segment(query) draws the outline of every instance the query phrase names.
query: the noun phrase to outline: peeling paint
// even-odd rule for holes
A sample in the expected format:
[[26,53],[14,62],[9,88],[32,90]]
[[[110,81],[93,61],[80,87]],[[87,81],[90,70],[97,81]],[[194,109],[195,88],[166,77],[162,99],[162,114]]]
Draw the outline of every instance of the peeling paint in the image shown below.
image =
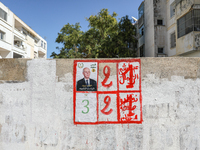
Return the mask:
[[49,128],[43,129],[39,127],[34,128],[36,129],[34,135],[36,144],[35,142],[35,145],[40,145],[41,147],[44,146],[49,146],[56,147],[58,143],[58,132],[53,129],[48,127]]
[[195,48],[196,50],[199,49],[200,45],[200,34],[196,34],[195,37]]
[[189,9],[193,6],[194,2],[194,0],[181,0],[180,3],[179,2],[176,6],[176,11],[177,17],[176,15],[177,18],[183,14],[185,14],[188,10],[189,12]]
[[[155,56],[157,56],[158,50],[158,48],[164,48],[164,50],[166,49],[165,45],[166,39],[166,12],[167,12],[165,4],[164,3],[166,2],[159,0],[154,0],[153,6],[154,8],[154,13],[153,11],[154,15],[154,40]],[[163,22],[163,24],[161,25],[157,25],[157,20],[162,20]]]
[[6,125],[8,124],[3,124],[2,126],[1,124],[1,129],[0,140],[1,138],[3,142],[10,143],[23,143],[27,140],[26,137],[27,137],[26,128],[24,125],[20,124],[12,124]]

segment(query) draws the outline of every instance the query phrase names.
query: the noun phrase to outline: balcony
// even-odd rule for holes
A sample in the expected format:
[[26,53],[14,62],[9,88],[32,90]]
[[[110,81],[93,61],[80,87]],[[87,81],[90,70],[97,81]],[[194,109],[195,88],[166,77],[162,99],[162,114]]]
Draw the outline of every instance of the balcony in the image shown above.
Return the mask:
[[46,54],[46,50],[40,46],[38,48],[38,53],[45,54]]
[[140,28],[144,23],[144,14],[139,18],[138,23],[138,27]]
[[138,47],[140,47],[145,43],[144,40],[144,36],[141,36],[138,40]]
[[38,52],[38,57],[41,58],[45,58],[46,56],[46,50],[41,47],[39,47]]
[[22,41],[24,40],[22,40],[16,36],[14,36],[14,43],[13,50],[17,51],[21,53],[24,53],[26,51],[26,47],[24,42]]
[[200,31],[193,31],[177,39],[176,44],[177,54],[180,55],[184,55],[195,52],[195,51],[200,50],[200,42],[199,44],[200,38]]
[[175,1],[176,3],[176,18],[178,18],[187,13],[192,9],[199,9],[200,7],[200,0],[177,0]]
[[13,50],[19,53],[24,54],[25,53],[25,49],[20,48],[16,46],[13,46]]
[[0,58],[9,58],[9,55],[11,51],[11,44],[6,42],[7,41],[0,40]]
[[26,40],[26,37],[23,33],[23,31],[15,28],[14,31],[15,36],[17,36],[22,39],[25,40]]
[[36,44],[34,44],[34,54],[36,59],[36,57],[41,58],[46,58],[46,49],[42,48],[44,47],[39,46],[37,46],[42,44],[39,42]]
[[[182,2],[184,2],[184,0],[175,0],[176,4],[177,5]],[[193,2],[193,4],[200,4],[200,1],[198,0],[192,0]]]
[[0,51],[2,49],[11,51],[11,44],[5,41],[0,39]]

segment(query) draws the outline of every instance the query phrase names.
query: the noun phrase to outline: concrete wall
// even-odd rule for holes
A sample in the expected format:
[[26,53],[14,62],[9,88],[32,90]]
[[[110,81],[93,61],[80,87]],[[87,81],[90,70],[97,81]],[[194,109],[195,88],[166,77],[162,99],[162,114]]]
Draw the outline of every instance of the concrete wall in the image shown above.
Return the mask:
[[176,47],[172,48],[171,47],[171,34],[175,32],[176,36],[177,35],[176,30],[177,32],[176,27],[177,29],[176,24],[176,19],[175,15],[171,17],[170,14],[170,6],[175,3],[175,0],[170,0],[168,1],[167,2],[167,39],[166,46],[167,54],[169,57],[172,56],[176,55]]
[[154,16],[153,1],[145,0],[144,3],[144,9],[145,7],[144,12],[144,32],[145,40],[144,38],[145,44],[145,57],[155,57],[155,51],[154,46],[155,48],[154,43],[155,45],[154,41],[155,43],[154,35],[155,37],[154,28]]
[[181,2],[176,5],[176,18],[178,19],[184,15],[188,12],[189,12],[192,6],[195,2],[195,0],[182,0]]
[[194,52],[194,54],[189,54],[195,51],[200,50],[200,36],[199,32],[197,32],[193,31],[193,32],[186,34],[186,35],[179,38],[178,37],[176,44],[177,42],[176,46],[177,50],[177,55],[182,53],[186,53],[183,55],[187,57],[193,56],[194,58],[195,56],[197,57]]
[[[157,56],[158,50],[158,48],[162,48],[165,50],[163,51],[166,55],[168,52],[167,44],[167,40],[168,40],[166,35],[167,35],[167,6],[166,7],[167,3],[165,0],[154,0],[154,26],[155,24],[154,30],[155,34],[154,32],[155,37],[154,35],[155,47],[154,45],[155,53],[156,53],[155,56]],[[157,25],[157,21],[158,19],[163,20],[163,25]]]
[[[200,94],[200,58],[141,58],[141,65],[143,121],[142,124],[112,124],[90,125],[74,125],[73,120],[73,59],[48,60],[42,59],[31,60],[25,59],[0,59],[0,150],[64,150],[73,149],[77,150],[110,149],[116,149],[120,150],[124,149],[143,150],[169,150],[200,149]],[[111,78],[117,77],[114,74]],[[111,74],[113,74],[112,67]]]

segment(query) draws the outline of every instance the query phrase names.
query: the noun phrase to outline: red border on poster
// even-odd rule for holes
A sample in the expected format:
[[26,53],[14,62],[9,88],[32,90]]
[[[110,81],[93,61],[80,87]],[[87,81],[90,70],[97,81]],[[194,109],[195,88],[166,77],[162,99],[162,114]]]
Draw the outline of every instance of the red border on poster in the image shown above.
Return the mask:
[[[94,59],[82,59],[78,60],[74,60],[73,73],[73,121],[75,125],[88,125],[107,124],[133,124],[142,124],[143,120],[142,115],[142,100],[141,81],[141,60],[139,59],[113,59],[109,60],[99,59],[98,60]],[[96,93],[97,95],[97,122],[77,122],[75,121],[76,111],[76,93]],[[97,71],[97,91],[76,91],[76,73],[77,63],[79,62],[95,62],[98,64]],[[140,93],[140,120],[138,121],[120,121],[120,117],[119,102],[119,93],[136,93],[134,92]],[[118,75],[119,71],[118,68],[118,64],[122,62],[139,62],[140,66],[139,71],[139,90],[119,90],[119,82]],[[98,91],[98,85],[99,67],[99,63],[116,63],[117,73],[116,71],[117,77],[117,90],[115,91]],[[101,94],[116,94],[117,96],[117,117],[118,121],[98,121],[99,119],[99,102],[98,95]]]

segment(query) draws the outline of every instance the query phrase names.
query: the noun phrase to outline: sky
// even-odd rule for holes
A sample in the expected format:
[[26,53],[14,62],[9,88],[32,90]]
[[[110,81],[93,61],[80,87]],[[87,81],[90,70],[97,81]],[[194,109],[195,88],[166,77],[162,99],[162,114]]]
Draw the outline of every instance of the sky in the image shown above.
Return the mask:
[[47,43],[47,58],[50,58],[52,52],[60,53],[56,48],[58,46],[63,46],[55,42],[56,39],[62,27],[67,23],[72,24],[79,22],[82,28],[80,29],[83,31],[88,31],[88,22],[85,18],[89,18],[90,15],[96,15],[102,8],[107,8],[110,13],[116,12],[118,14],[117,19],[122,17],[128,15],[131,20],[132,15],[133,17],[138,18],[138,8],[143,0],[1,0],[1,2],[23,21],[42,37],[46,39]]

